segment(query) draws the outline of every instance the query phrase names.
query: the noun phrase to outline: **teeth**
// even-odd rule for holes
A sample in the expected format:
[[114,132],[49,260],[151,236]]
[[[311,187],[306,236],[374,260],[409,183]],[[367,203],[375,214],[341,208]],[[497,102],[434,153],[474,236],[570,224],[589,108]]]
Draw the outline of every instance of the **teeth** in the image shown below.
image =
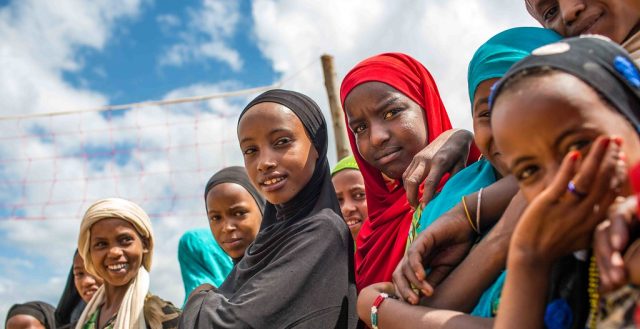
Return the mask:
[[119,264],[109,265],[107,266],[109,270],[115,271],[127,268],[128,266],[128,264],[126,263],[123,263]]
[[285,178],[281,177],[278,177],[268,180],[264,181],[263,185],[271,185],[281,181]]
[[360,220],[356,219],[354,220],[348,220],[347,223],[349,226],[355,225],[361,222]]

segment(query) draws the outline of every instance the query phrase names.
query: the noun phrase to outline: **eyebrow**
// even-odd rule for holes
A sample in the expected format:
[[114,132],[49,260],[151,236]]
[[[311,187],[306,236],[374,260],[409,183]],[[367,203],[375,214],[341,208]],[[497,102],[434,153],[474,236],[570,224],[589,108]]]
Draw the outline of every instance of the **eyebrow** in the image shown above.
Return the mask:
[[379,102],[376,106],[376,111],[382,110],[395,103],[400,99],[399,96],[395,95],[393,95]]
[[[293,130],[287,128],[279,127],[271,130],[268,134],[268,135],[272,135],[277,133],[280,132],[286,132],[293,133]],[[240,140],[240,144],[253,140],[254,139],[250,137],[246,137]]]
[[486,103],[487,105],[488,103],[488,97],[484,97],[486,98],[482,98],[477,101],[474,105],[474,109],[473,109],[475,113],[476,106],[477,107],[481,105]]

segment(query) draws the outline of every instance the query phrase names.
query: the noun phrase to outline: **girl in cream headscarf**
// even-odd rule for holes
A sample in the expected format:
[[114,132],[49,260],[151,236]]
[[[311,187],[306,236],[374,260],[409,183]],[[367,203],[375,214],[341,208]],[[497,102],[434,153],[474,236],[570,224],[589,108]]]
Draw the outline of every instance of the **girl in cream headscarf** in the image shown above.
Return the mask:
[[94,295],[79,319],[76,329],[142,329],[146,328],[159,329],[176,328],[180,311],[171,304],[149,293],[149,272],[151,267],[154,241],[150,220],[144,210],[132,202],[122,199],[110,198],[97,201],[86,212],[81,224],[78,242],[78,250],[84,261],[87,272],[104,279],[104,284]]

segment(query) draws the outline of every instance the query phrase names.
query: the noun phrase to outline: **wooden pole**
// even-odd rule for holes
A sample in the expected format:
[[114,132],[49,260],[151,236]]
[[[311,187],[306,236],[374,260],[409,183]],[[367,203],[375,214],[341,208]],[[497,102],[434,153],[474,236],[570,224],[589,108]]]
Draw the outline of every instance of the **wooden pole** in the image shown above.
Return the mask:
[[338,160],[339,160],[351,154],[351,150],[347,136],[344,116],[339,97],[339,92],[336,73],[335,72],[333,62],[333,56],[326,54],[321,56],[321,60],[323,69],[325,85],[328,97],[335,140],[336,142],[336,151]]

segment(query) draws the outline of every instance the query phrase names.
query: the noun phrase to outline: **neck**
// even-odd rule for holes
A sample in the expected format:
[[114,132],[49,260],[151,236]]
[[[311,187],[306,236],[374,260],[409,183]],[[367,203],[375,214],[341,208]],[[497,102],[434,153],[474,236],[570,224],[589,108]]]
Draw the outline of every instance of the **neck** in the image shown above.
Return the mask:
[[130,285],[131,285],[131,281],[125,285],[119,286],[113,286],[105,282],[105,302],[103,307],[109,309],[119,309],[119,308]]

